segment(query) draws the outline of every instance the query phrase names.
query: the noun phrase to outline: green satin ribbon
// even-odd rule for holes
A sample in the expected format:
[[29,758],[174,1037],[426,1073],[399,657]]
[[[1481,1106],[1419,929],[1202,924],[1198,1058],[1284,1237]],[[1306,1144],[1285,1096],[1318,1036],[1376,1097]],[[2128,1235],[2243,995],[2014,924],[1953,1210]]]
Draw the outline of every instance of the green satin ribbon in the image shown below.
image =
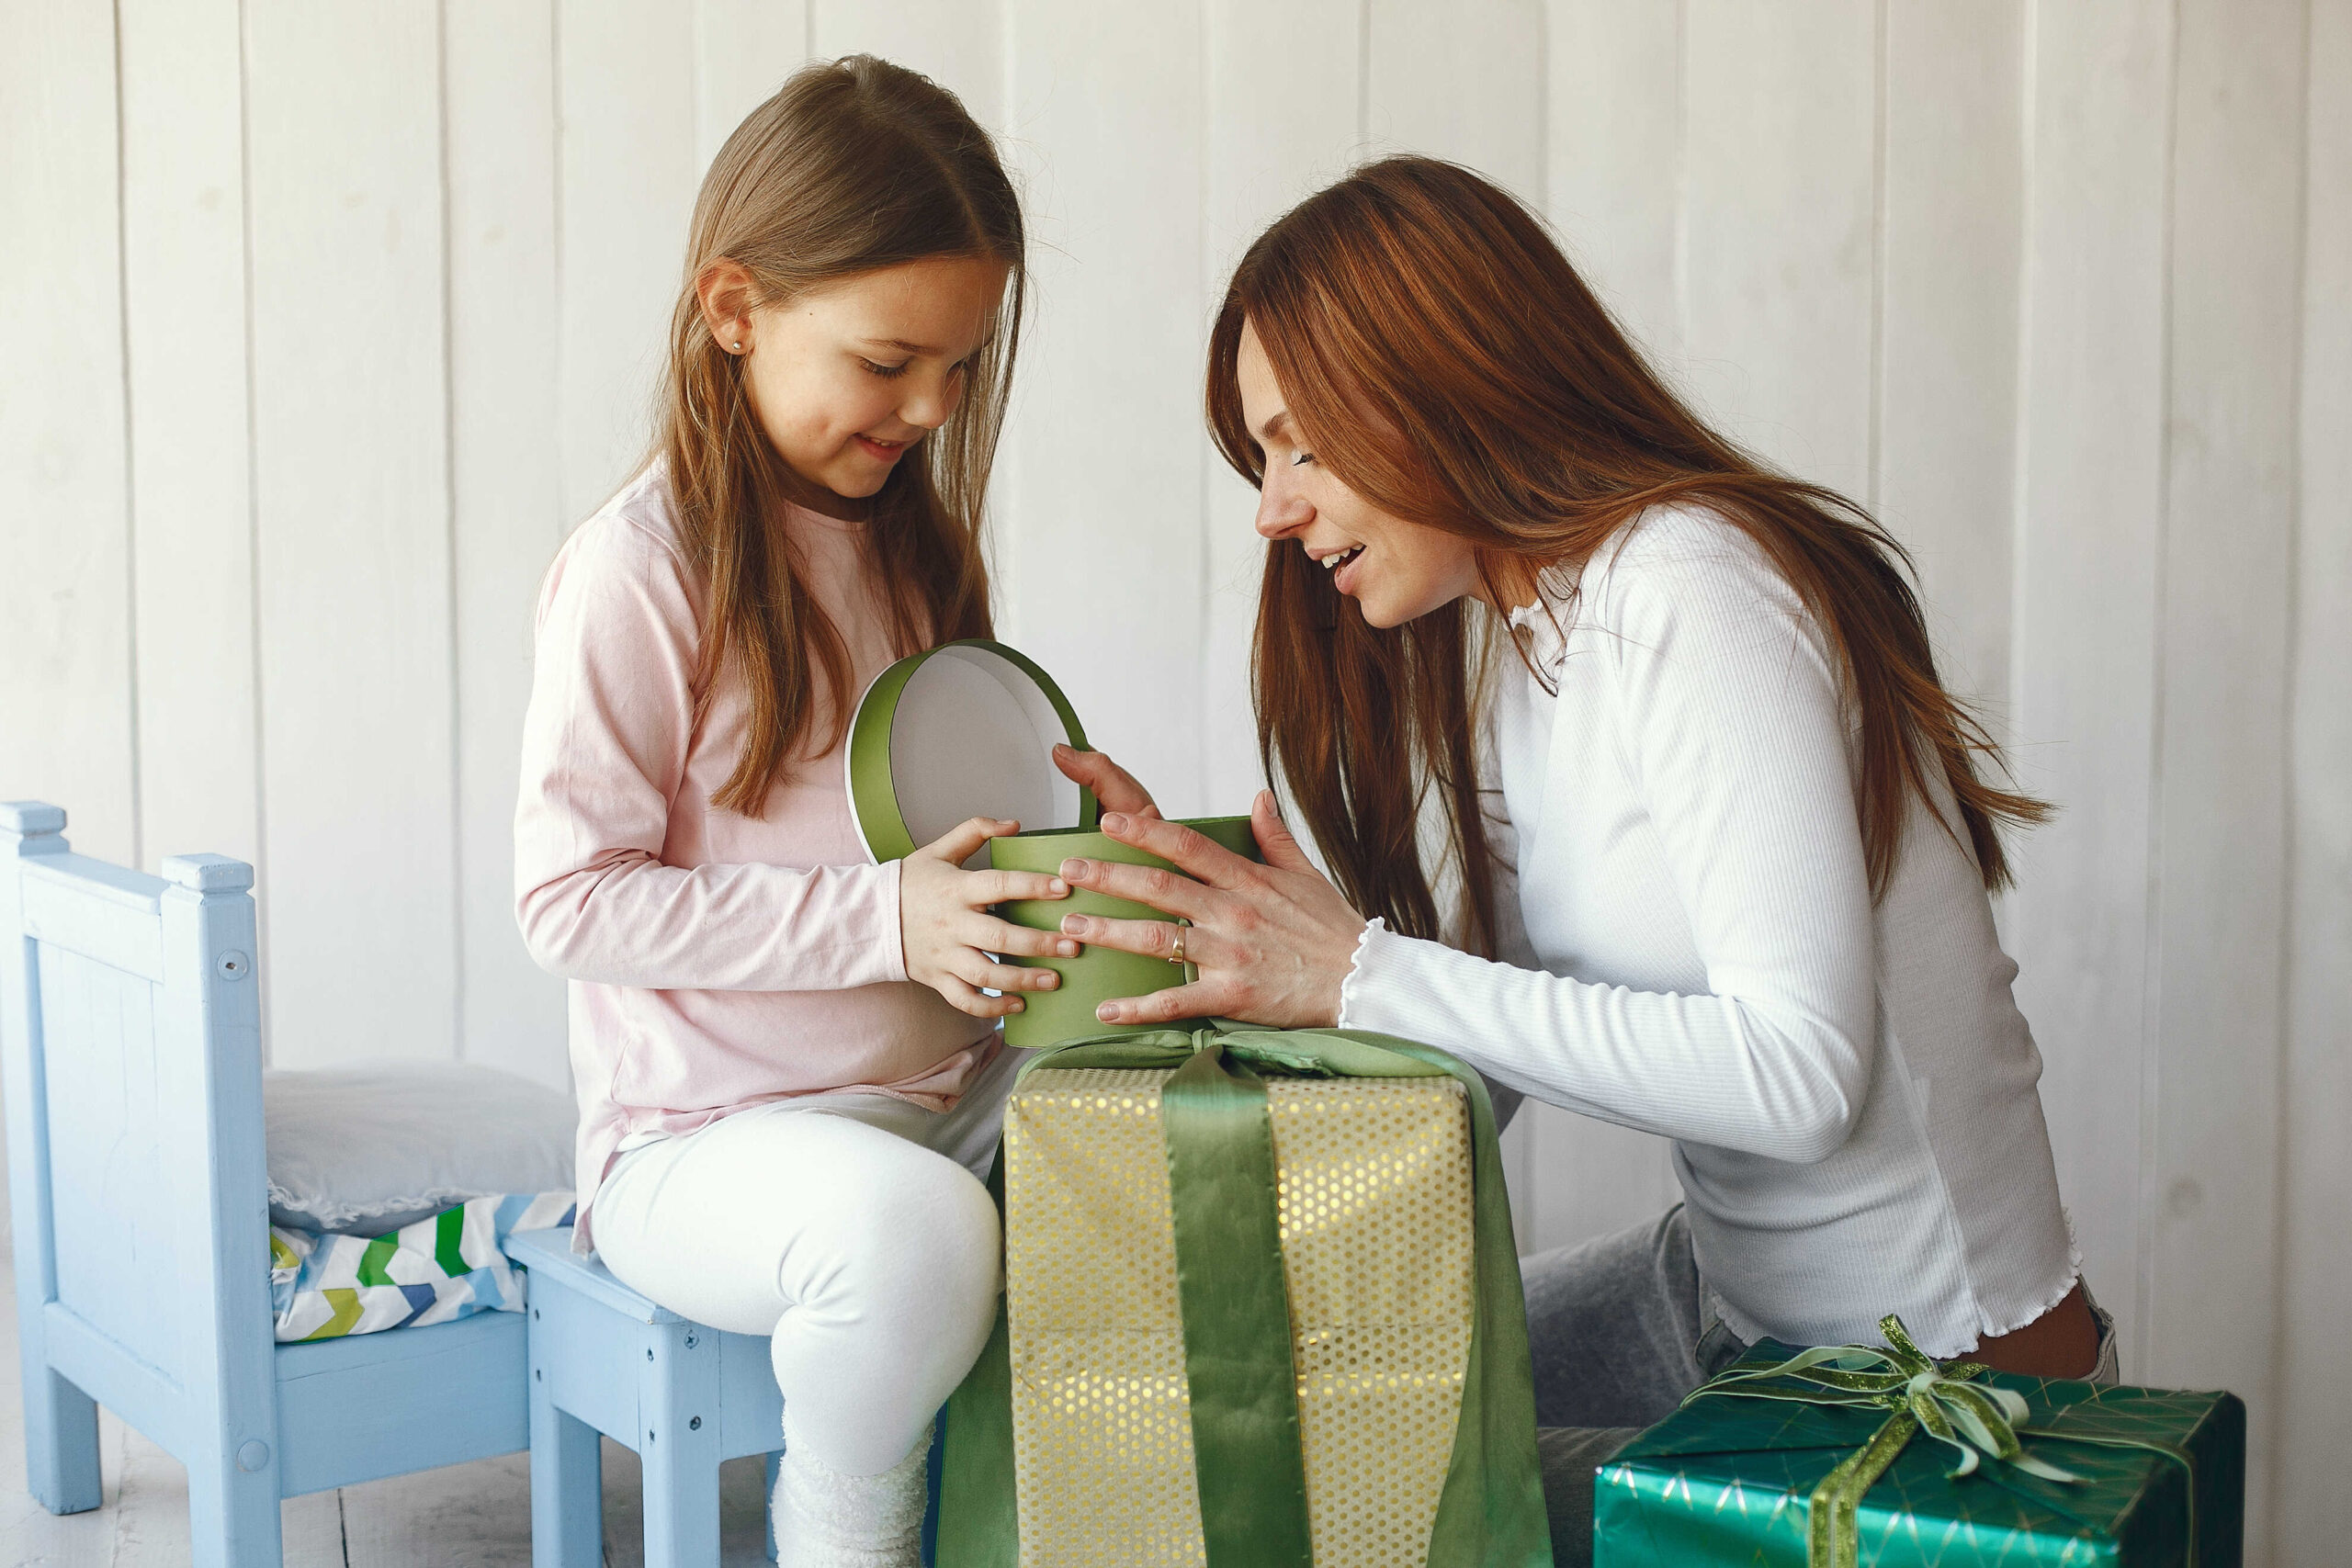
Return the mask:
[[[1537,1460],[1524,1306],[1490,1104],[1476,1073],[1445,1054],[1424,1045],[1357,1031],[1265,1032],[1217,1021],[1202,1029],[1089,1038],[1044,1051],[1023,1067],[1174,1069],[1161,1091],[1196,1461],[1208,1568],[1306,1568],[1312,1563],[1264,1077],[1452,1077],[1464,1084],[1472,1120],[1476,1297],[1461,1414],[1427,1560],[1450,1568],[1540,1568],[1553,1561]],[[941,1561],[963,1568],[1017,1568],[1019,1551],[1012,1435],[1009,1323],[1002,1300],[989,1347],[949,1404],[939,1545]],[[1001,1155],[989,1183],[1002,1209]]]
[[1168,1164],[1194,1455],[1206,1558],[1210,1568],[1313,1568],[1289,1314],[1276,1206],[1276,1168],[1264,1081],[1239,1053],[1228,1061],[1221,1043],[1212,1037],[1162,1084],[1160,1104]]
[[2041,1430],[2025,1426],[2031,1410],[2016,1391],[1982,1382],[1989,1369],[1962,1359],[1940,1364],[1919,1349],[1896,1315],[1889,1314],[1878,1323],[1885,1346],[1813,1347],[1772,1366],[1724,1371],[1685,1397],[1683,1404],[1706,1396],[1752,1397],[1816,1404],[1883,1407],[1892,1413],[1866,1442],[1824,1476],[1808,1497],[1808,1568],[1855,1568],[1859,1561],[1860,1501],[1919,1430],[1956,1450],[1957,1461],[1947,1476],[1956,1479],[1973,1473],[1986,1456],[2048,1481],[2071,1484],[2080,1477],[2023,1451],[2021,1437],[2139,1449],[2166,1455],[2189,1471],[2187,1561],[2196,1561],[2193,1466],[2181,1451],[2154,1442]]

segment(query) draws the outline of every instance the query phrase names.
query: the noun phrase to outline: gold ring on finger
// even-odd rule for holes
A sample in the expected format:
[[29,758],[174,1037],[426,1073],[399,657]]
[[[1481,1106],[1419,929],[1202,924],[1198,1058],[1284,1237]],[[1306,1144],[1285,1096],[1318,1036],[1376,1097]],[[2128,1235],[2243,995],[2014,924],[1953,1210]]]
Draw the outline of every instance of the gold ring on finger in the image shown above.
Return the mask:
[[1185,952],[1186,929],[1179,925],[1175,930],[1172,951],[1172,961],[1181,964],[1186,962]]

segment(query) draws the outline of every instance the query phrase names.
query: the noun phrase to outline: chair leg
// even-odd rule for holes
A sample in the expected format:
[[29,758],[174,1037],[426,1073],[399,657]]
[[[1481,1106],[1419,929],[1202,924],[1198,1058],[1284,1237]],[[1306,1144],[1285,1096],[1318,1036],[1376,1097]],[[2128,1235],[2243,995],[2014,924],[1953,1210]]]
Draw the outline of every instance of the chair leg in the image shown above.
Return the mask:
[[253,1471],[244,1470],[235,1455],[217,1452],[197,1457],[187,1466],[192,1568],[277,1568],[283,1560],[278,1466],[263,1444],[248,1446],[262,1449],[262,1462]]
[[87,1394],[28,1354],[24,1370],[23,1421],[28,1492],[51,1514],[71,1514],[96,1509],[103,1503],[96,1404]]
[[536,1367],[530,1398],[530,1467],[533,1568],[600,1568],[604,1557],[600,1436],[594,1427],[559,1409]]
[[720,1561],[719,1479],[716,1459],[697,1461],[689,1445],[669,1446],[664,1435],[648,1442],[643,1450],[644,1568],[710,1568]]
[[647,1343],[653,1358],[640,1367],[639,1449],[643,1478],[645,1568],[710,1568],[719,1561],[719,1343],[715,1331],[684,1323],[659,1327]]

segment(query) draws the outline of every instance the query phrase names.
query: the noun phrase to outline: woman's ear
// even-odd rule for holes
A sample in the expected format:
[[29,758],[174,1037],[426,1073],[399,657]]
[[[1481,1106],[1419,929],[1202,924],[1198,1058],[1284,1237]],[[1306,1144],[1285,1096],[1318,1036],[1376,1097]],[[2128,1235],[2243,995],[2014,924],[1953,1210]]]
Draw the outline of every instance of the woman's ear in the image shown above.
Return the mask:
[[697,298],[705,321],[722,349],[735,353],[747,352],[750,344],[751,313],[756,292],[751,273],[739,263],[721,257],[704,267],[696,281]]

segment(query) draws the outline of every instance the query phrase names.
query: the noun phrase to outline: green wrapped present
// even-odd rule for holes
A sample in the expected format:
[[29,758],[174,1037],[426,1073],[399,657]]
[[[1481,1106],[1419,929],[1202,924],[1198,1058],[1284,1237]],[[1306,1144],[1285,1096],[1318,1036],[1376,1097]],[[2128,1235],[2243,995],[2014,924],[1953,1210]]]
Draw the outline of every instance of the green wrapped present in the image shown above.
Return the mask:
[[1917,1350],[1895,1317],[1881,1321],[1887,1346],[1792,1348],[1766,1340],[1600,1469],[1595,1495],[1596,1568],[1690,1568],[1703,1563],[1763,1568],[2021,1568],[2030,1564],[2114,1564],[2120,1568],[2233,1568],[2242,1561],[2245,1407],[2233,1394],[2114,1387],[1996,1373],[1969,1362],[1938,1363]]
[[1553,1561],[1537,1461],[1524,1311],[1490,1107],[1476,1074],[1433,1048],[1355,1032],[1266,1032],[1222,1025],[1090,1038],[1042,1052],[1028,1062],[1006,1106],[1004,1143],[991,1184],[1006,1217],[1006,1299],[989,1346],[947,1409],[938,1560],[956,1568],[1542,1568]]

